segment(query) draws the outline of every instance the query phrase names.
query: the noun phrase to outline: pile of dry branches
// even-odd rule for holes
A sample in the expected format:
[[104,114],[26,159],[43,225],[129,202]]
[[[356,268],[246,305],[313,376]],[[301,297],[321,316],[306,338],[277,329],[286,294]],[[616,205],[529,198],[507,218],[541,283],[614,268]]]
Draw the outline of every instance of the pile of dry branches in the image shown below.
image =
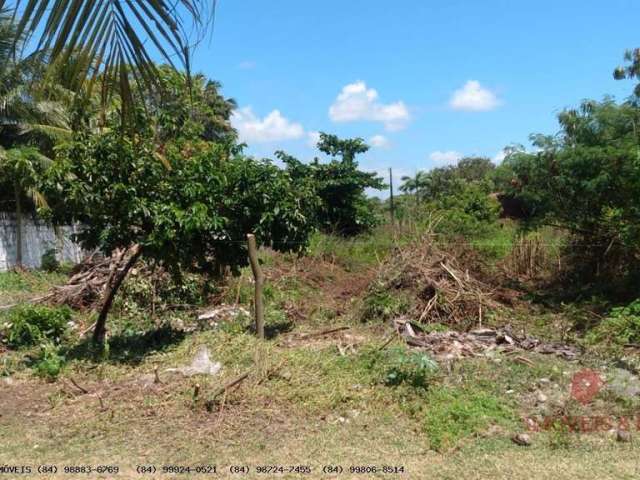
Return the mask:
[[[579,351],[575,346],[554,342],[544,342],[532,336],[524,334],[517,335],[509,326],[497,329],[480,328],[465,332],[452,331],[427,333],[418,325],[406,319],[399,318],[393,321],[396,332],[411,346],[420,348],[428,351],[438,358],[455,359],[469,356],[484,355],[493,350],[498,350],[508,353],[517,353],[523,351],[529,351],[544,354],[552,354],[567,360],[573,360],[578,357]],[[526,363],[530,361],[522,357],[515,357],[515,359]]]
[[400,249],[383,264],[374,288],[386,292],[401,291],[409,294],[412,304],[406,314],[420,323],[439,323],[456,326],[460,328],[468,328],[475,324],[481,325],[487,308],[495,308],[500,305],[492,297],[492,289],[471,272],[477,269],[477,258],[463,245],[456,246],[447,251],[438,246],[430,235],[426,235],[421,240]]
[[41,301],[57,305],[67,305],[73,308],[91,308],[98,304],[101,300],[107,287],[112,281],[116,273],[124,267],[130,255],[129,250],[116,250],[110,257],[105,257],[99,254],[92,254],[75,267],[71,276],[65,285],[55,286]]

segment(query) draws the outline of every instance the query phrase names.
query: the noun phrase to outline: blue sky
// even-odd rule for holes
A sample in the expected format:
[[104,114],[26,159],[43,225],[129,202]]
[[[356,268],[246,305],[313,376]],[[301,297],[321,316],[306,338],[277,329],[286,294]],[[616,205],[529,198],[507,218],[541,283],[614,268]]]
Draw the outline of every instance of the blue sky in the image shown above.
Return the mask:
[[622,100],[632,91],[632,82],[612,80],[612,71],[621,61],[625,49],[640,46],[637,23],[640,13],[640,2],[629,0],[542,0],[530,1],[482,0],[393,0],[326,0],[319,2],[296,0],[219,0],[213,36],[195,51],[194,68],[223,83],[223,93],[236,99],[240,108],[234,119],[252,155],[270,157],[280,148],[307,161],[317,154],[310,141],[318,130],[349,137],[357,135],[377,145],[359,159],[363,168],[382,172],[393,166],[397,177],[453,161],[456,156],[476,154],[495,158],[504,146],[514,143],[528,144],[528,135],[535,132],[552,133],[557,130],[556,113],[586,98],[599,98],[608,93]]

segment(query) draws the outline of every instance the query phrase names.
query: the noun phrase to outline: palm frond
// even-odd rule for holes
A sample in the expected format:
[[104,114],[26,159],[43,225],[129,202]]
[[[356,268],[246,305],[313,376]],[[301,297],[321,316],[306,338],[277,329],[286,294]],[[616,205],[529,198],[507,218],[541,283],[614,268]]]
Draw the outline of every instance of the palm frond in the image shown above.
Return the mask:
[[46,208],[49,206],[47,201],[44,195],[38,190],[34,187],[30,187],[25,190],[26,195],[33,201],[34,205],[38,208]]
[[[216,0],[17,0],[13,8],[16,18],[21,18],[16,27],[16,35],[39,36],[36,50],[49,52],[54,63],[60,61],[65,62],[75,55],[74,73],[81,83],[88,80],[92,85],[99,76],[102,82],[102,92],[104,100],[117,87],[124,102],[131,101],[132,82],[148,91],[156,86],[156,69],[148,48],[153,47],[166,63],[174,65],[174,58],[178,59],[182,67],[189,71],[189,33],[202,33],[215,8]],[[6,1],[0,0],[0,9]]]

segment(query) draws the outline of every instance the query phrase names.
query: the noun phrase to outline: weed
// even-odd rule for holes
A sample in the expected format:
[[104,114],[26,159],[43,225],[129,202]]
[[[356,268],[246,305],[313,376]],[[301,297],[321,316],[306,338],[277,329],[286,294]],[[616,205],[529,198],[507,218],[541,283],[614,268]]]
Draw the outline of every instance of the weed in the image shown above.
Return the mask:
[[41,345],[39,355],[34,363],[32,367],[36,375],[48,379],[54,379],[59,375],[63,368],[66,361],[65,357],[61,355],[57,346],[50,342],[46,342]]
[[56,250],[53,248],[49,248],[41,257],[41,269],[47,272],[54,272],[58,271],[60,267],[60,263],[56,257]]
[[424,398],[424,428],[429,437],[431,447],[436,450],[446,449],[456,444],[460,439],[481,431],[493,423],[502,424],[507,424],[511,422],[514,416],[511,410],[502,403],[497,397],[472,387],[457,387],[440,386],[429,389]]
[[16,348],[26,347],[34,345],[44,340],[48,340],[54,343],[59,343],[67,328],[67,323],[71,320],[72,312],[68,307],[53,307],[26,305],[22,305],[11,310],[8,316],[8,320],[4,328],[6,337],[6,341],[9,346]]
[[609,343],[619,345],[634,343],[640,343],[640,299],[637,299],[625,307],[617,307],[612,309],[607,317],[596,327],[587,334],[586,339],[588,344]]
[[430,380],[433,375],[438,369],[437,363],[424,353],[413,351],[409,351],[399,346],[389,350],[387,361],[389,365],[385,374],[383,381],[388,386],[408,385],[414,388],[427,389]]
[[569,426],[559,421],[553,423],[550,429],[548,438],[549,446],[552,450],[562,449],[569,449],[572,445],[572,440],[570,432]]
[[405,293],[400,291],[391,292],[384,290],[379,290],[375,289],[365,297],[360,317],[362,321],[377,320],[387,320],[405,313],[410,308],[410,302]]

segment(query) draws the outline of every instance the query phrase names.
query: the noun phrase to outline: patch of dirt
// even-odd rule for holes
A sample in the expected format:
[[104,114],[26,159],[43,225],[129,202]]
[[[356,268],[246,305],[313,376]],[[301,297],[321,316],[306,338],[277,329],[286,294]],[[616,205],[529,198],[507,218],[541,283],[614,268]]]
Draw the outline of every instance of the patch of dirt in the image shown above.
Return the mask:
[[11,377],[0,378],[0,423],[4,423],[11,417],[20,417],[36,415],[50,409],[50,404],[48,400],[48,395],[55,391],[55,387],[51,384],[40,383],[32,381],[27,382]]
[[276,264],[265,270],[268,280],[274,283],[281,282],[294,278],[305,288],[312,291],[312,295],[305,296],[304,301],[291,301],[286,306],[288,317],[295,321],[304,320],[320,309],[332,312],[336,318],[344,315],[348,310],[352,300],[361,296],[375,276],[375,269],[364,269],[356,271],[348,271],[338,264],[311,257],[302,257],[292,262],[276,256]]

